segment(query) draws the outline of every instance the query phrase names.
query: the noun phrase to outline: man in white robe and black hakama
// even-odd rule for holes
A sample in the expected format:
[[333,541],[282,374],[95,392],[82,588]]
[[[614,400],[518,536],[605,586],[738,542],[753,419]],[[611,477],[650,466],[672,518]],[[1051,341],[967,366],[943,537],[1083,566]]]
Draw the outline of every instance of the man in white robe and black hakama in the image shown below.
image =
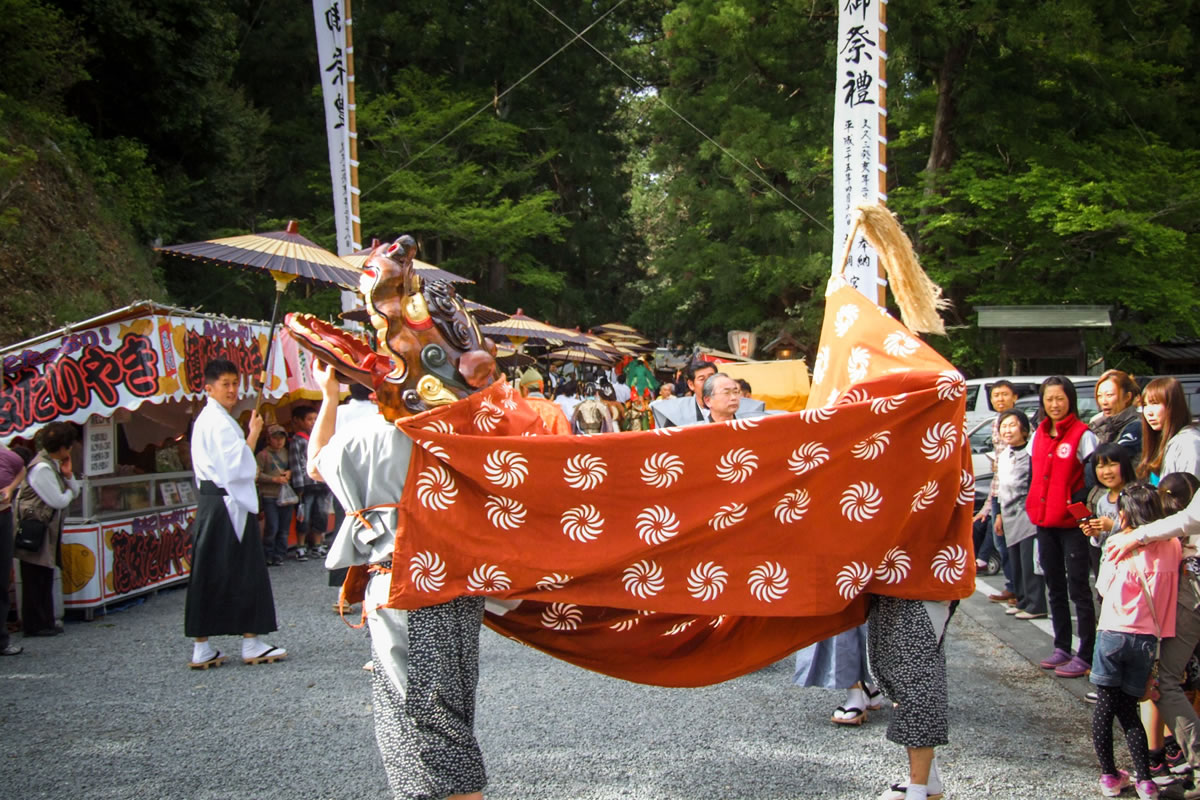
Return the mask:
[[395,800],[481,800],[486,777],[481,750],[473,732],[479,653],[479,639],[485,600],[481,597],[460,597],[443,604],[408,611],[383,607],[388,600],[399,498],[405,483],[414,442],[380,414],[363,418],[334,430],[339,381],[318,362],[313,371],[323,393],[323,402],[309,441],[308,469],[311,477],[326,482],[347,513],[327,556],[326,567],[332,569],[368,564],[373,568],[363,601],[373,656],[372,689],[376,739]]
[[195,640],[190,668],[201,669],[219,666],[228,658],[208,642],[211,635],[241,635],[243,661],[249,664],[270,663],[286,657],[286,651],[260,640],[257,635],[277,630],[274,602],[258,526],[257,464],[252,452],[263,425],[256,409],[252,414],[247,437],[231,414],[238,401],[239,375],[234,363],[217,358],[206,365],[204,375],[207,403],[194,423],[191,444],[192,461],[199,494],[198,507],[193,524],[191,571],[185,603],[185,635]]

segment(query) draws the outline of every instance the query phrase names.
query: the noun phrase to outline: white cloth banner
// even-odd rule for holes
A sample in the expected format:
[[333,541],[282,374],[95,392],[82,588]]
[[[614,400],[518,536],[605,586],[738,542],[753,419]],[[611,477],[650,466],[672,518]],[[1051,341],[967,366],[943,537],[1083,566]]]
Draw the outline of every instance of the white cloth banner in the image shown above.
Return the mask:
[[349,55],[346,40],[346,21],[343,0],[313,0],[313,11],[324,104],[336,230],[338,255],[348,255],[361,248],[353,238],[351,162],[348,83],[354,79],[347,68]]
[[[887,169],[881,160],[881,152],[887,138],[881,134],[881,118],[886,112],[882,102],[884,85],[880,78],[887,55],[881,45],[880,9],[885,0],[840,0],[835,114],[833,137],[833,162],[834,224],[833,257],[836,267],[844,254],[846,240],[853,221],[853,209],[858,203],[886,202],[886,194],[880,192],[880,175]],[[845,279],[874,302],[877,298],[876,288],[880,285],[877,254],[860,233],[854,243],[845,272]]]

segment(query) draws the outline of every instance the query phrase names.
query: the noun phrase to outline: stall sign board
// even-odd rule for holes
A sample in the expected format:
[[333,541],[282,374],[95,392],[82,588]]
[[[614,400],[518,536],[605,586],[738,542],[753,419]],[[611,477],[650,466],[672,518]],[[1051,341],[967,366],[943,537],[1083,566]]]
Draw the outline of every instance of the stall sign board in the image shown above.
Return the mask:
[[[250,397],[257,391],[250,379],[264,370],[268,327],[263,324],[213,317],[168,316],[149,313],[128,320],[75,331],[3,356],[3,381],[0,385],[0,442],[6,443],[17,437],[31,438],[43,425],[56,420],[83,424],[92,417],[109,418],[119,409],[134,410],[144,402],[180,401],[203,398],[203,369],[210,359],[221,358],[234,362],[243,378],[242,393]],[[264,396],[277,400],[289,391],[289,374],[300,373],[296,362],[287,363],[282,335],[275,337],[273,367]]]
[[110,417],[102,417],[98,415],[92,415],[85,426],[84,447],[84,459],[86,467],[86,476],[93,477],[107,475],[113,472],[115,465],[115,421]]
[[103,574],[103,602],[109,602],[185,579],[190,572],[191,550],[189,527],[196,511],[195,505],[172,510],[152,513],[105,522],[102,526],[101,559]]
[[98,555],[101,550],[100,526],[92,525],[65,525],[62,534],[61,556],[62,562],[63,601],[66,607],[81,608],[95,607],[102,603],[102,580]]

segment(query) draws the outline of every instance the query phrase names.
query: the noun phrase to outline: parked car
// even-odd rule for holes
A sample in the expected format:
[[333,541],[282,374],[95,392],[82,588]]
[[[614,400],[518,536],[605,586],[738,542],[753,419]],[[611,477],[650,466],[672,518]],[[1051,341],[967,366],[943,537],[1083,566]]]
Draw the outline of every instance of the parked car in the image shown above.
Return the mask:
[[[969,427],[984,419],[989,419],[996,413],[991,405],[990,396],[991,387],[999,380],[1007,380],[1015,387],[1018,399],[1017,406],[1028,413],[1030,405],[1036,410],[1038,406],[1038,390],[1041,384],[1048,376],[1021,376],[978,378],[966,380],[967,401],[966,410],[966,420]],[[1076,387],[1079,407],[1079,417],[1086,422],[1099,411],[1094,396],[1094,392],[1097,376],[1067,376]],[[1196,377],[1200,386],[1200,376]]]

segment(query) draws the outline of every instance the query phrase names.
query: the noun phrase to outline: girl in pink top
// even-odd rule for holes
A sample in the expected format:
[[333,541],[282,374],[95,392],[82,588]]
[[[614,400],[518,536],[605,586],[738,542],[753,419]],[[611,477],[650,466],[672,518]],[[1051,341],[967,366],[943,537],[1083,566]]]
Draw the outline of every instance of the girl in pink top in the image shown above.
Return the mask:
[[[1098,701],[1093,715],[1092,730],[1093,743],[1102,771],[1099,783],[1102,795],[1115,798],[1131,783],[1128,772],[1116,769],[1113,752],[1113,720],[1115,716],[1123,728],[1137,779],[1135,787],[1139,798],[1158,798],[1158,786],[1151,778],[1146,734],[1136,709],[1149,678],[1161,638],[1174,636],[1178,577],[1181,549],[1177,539],[1151,543],[1121,561],[1104,560],[1100,568],[1095,589],[1103,597],[1090,679],[1097,687]],[[1119,527],[1127,529],[1144,525],[1163,516],[1161,501],[1155,490],[1143,482],[1127,483],[1118,496]]]

